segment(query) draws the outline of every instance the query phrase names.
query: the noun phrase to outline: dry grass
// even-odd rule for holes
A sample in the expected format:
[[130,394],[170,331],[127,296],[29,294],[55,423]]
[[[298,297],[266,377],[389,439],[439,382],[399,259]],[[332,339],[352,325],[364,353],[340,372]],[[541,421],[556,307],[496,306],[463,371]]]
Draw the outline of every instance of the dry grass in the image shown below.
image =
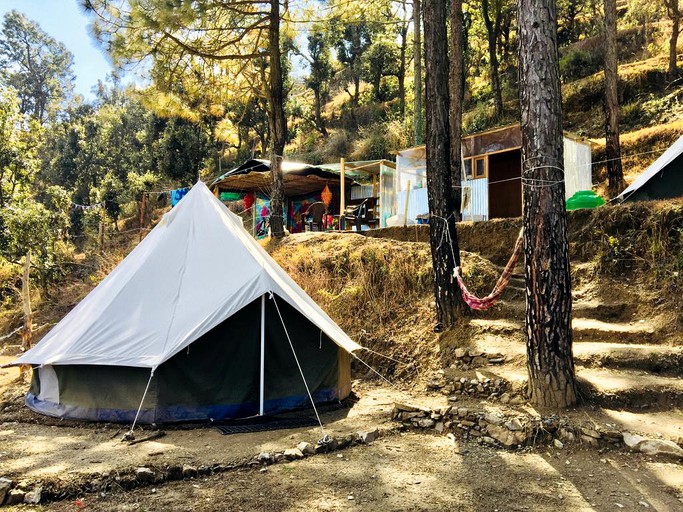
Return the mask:
[[[620,138],[622,154],[622,164],[626,183],[630,184],[683,134],[683,119],[668,124],[655,126],[621,134]],[[593,181],[596,185],[598,192],[605,194],[607,180],[605,162],[606,157],[605,150],[605,139],[596,139],[593,149]]]
[[[433,277],[429,245],[421,242],[403,242],[365,237],[357,234],[326,234],[307,233],[288,237],[279,242],[271,241],[265,245],[276,260],[295,280],[348,334],[366,347],[407,363],[407,365],[395,365],[375,356],[368,361],[394,377],[414,377],[417,371],[423,371],[439,362],[434,351],[438,351],[438,336],[431,330],[435,324],[433,304]],[[497,277],[497,270],[492,264],[476,255],[466,253],[463,257],[464,274],[469,286],[477,293],[488,292]]]

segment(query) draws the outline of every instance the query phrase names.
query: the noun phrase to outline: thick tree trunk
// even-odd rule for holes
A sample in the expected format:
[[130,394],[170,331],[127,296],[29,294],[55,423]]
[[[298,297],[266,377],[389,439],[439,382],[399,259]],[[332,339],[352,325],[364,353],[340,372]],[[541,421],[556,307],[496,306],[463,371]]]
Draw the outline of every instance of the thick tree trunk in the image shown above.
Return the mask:
[[443,327],[454,325],[456,321],[456,310],[458,302],[459,290],[453,276],[454,266],[460,264],[459,252],[455,222],[455,206],[452,184],[449,117],[449,73],[447,33],[446,25],[448,0],[429,0],[425,5],[424,11],[425,21],[426,125],[427,181],[430,218],[430,242],[435,279],[435,294],[438,324]]
[[464,44],[462,0],[452,0],[451,7],[450,69],[449,75],[450,103],[450,143],[452,174],[455,207],[456,221],[461,220],[461,205],[462,191],[461,187],[462,175],[462,149],[461,145],[462,131],[462,118],[464,91]]
[[677,57],[677,48],[680,25],[680,11],[678,3],[679,0],[668,0],[665,2],[667,9],[668,17],[672,20],[672,30],[669,45],[669,52],[668,75],[669,80],[673,81],[678,78]]
[[566,407],[576,403],[576,390],[572,349],[570,274],[563,165],[563,144],[561,98],[555,0],[518,0],[518,22],[524,201],[523,221],[525,258],[527,362],[529,377],[528,390],[533,404],[544,407]]
[[283,78],[282,73],[279,26],[280,22],[280,9],[279,0],[271,0],[269,36],[270,72],[269,119],[272,146],[271,159],[272,186],[270,204],[270,224],[272,237],[284,237],[283,209],[284,205],[283,182],[281,165],[286,139],[286,124],[284,108]]
[[503,115],[503,110],[502,91],[500,81],[499,64],[496,50],[499,30],[500,30],[500,7],[496,8],[495,22],[492,22],[489,12],[489,0],[482,0],[482,11],[484,22],[487,32],[488,48],[490,64],[490,69],[492,90],[494,98],[494,111],[496,119],[501,119]]
[[619,133],[618,71],[617,42],[617,17],[616,0],[604,0],[605,50],[604,72],[605,76],[605,106],[606,162],[608,178],[608,195],[615,198],[625,187],[622,166]]
[[414,141],[415,145],[419,145],[423,143],[423,100],[422,77],[422,39],[421,0],[413,0],[414,49]]

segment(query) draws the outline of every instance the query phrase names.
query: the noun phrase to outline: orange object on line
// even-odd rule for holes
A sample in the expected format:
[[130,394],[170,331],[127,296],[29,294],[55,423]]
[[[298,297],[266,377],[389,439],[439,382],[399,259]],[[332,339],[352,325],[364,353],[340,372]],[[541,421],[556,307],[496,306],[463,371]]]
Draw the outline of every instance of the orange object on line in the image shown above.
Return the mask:
[[329,206],[332,200],[332,193],[327,184],[326,185],[321,194],[321,198],[323,202],[326,206]]

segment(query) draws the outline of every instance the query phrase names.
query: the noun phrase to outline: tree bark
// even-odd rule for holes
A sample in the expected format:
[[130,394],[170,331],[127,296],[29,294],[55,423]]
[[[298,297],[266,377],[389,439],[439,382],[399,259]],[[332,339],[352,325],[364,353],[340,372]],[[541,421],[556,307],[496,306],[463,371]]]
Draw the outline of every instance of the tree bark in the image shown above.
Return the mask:
[[617,17],[616,0],[604,0],[605,50],[604,70],[605,78],[605,106],[606,162],[608,178],[608,195],[615,198],[625,187],[622,166],[619,133],[618,69],[617,44]]
[[286,124],[284,108],[284,98],[279,29],[280,21],[280,7],[279,0],[271,0],[269,35],[270,70],[269,121],[272,147],[271,152],[271,163],[272,185],[270,203],[270,221],[271,233],[273,237],[280,238],[284,236],[284,229],[283,214],[284,200],[282,170],[281,166],[286,139]]
[[429,0],[424,7],[425,48],[426,136],[428,202],[430,214],[430,243],[435,279],[435,293],[438,327],[447,327],[456,324],[456,310],[460,293],[453,276],[454,267],[460,264],[459,252],[455,222],[455,204],[452,184],[449,117],[449,73],[447,31],[446,24],[448,9],[448,0]]
[[461,144],[462,134],[462,117],[465,79],[464,74],[464,45],[463,22],[462,0],[452,0],[451,7],[450,69],[449,76],[450,102],[450,142],[452,182],[454,194],[456,221],[461,221],[461,211],[462,191],[461,187],[462,177],[462,148]]
[[422,73],[422,39],[421,0],[413,0],[414,49],[414,141],[415,145],[421,145],[423,142],[423,116],[422,118],[423,104]]
[[401,38],[399,67],[397,76],[398,84],[399,108],[399,114],[402,121],[405,117],[405,86],[406,64],[408,24],[406,23],[400,28],[400,38]]
[[32,312],[30,296],[30,279],[31,257],[31,253],[27,251],[24,261],[22,277],[22,303],[24,311],[24,328],[21,335],[22,339],[22,349],[27,350],[31,348],[33,327],[32,326]]
[[664,1],[668,16],[672,22],[672,30],[669,43],[669,52],[668,75],[669,80],[673,81],[678,78],[677,57],[677,47],[680,28],[680,17],[679,0],[666,0]]
[[518,0],[518,22],[523,174],[523,212],[526,296],[527,367],[529,376],[528,389],[531,400],[536,406],[560,408],[573,405],[576,401],[576,389],[572,351],[571,308],[571,291],[563,162],[563,144],[559,58],[557,45],[556,0]]
[[495,17],[492,22],[489,11],[489,0],[482,0],[482,11],[484,22],[487,32],[488,48],[490,64],[491,80],[492,90],[494,98],[494,111],[496,119],[501,119],[503,115],[503,110],[502,91],[500,81],[499,64],[497,54],[497,43],[500,30],[501,9],[500,0],[495,0]]

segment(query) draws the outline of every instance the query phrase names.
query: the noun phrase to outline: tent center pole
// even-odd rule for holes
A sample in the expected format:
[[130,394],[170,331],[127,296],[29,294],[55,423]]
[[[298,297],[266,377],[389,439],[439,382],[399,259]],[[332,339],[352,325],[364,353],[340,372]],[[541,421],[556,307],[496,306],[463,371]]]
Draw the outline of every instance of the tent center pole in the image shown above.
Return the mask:
[[265,312],[266,298],[264,293],[261,302],[261,325],[260,356],[260,384],[259,388],[260,392],[259,403],[259,415],[263,416],[264,412],[265,370]]

